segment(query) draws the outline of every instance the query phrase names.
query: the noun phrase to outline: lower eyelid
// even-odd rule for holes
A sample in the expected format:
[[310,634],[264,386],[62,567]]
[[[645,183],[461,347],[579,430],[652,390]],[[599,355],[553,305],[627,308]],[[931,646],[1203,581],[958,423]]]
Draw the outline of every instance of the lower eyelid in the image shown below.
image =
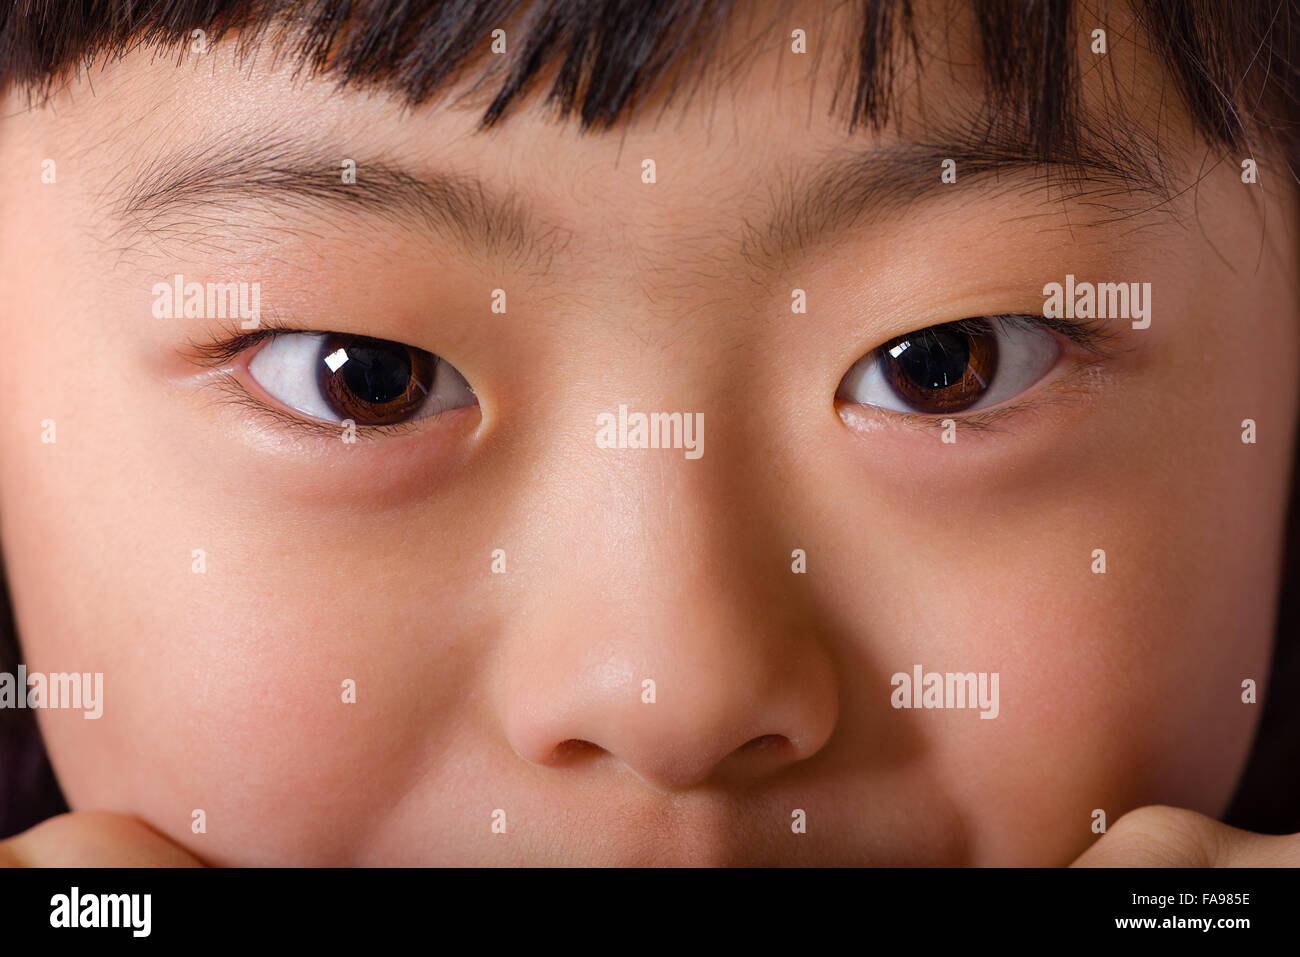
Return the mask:
[[960,430],[981,433],[1011,433],[1020,416],[1061,405],[1073,398],[1093,398],[1104,388],[1107,380],[1103,372],[1107,359],[1094,355],[1090,357],[1069,356],[1069,348],[1063,348],[1059,362],[1021,396],[993,407],[966,412],[929,414],[904,412],[839,400],[835,403],[841,420],[856,431],[868,433],[894,427],[929,435],[942,428],[945,420],[952,419]]
[[[219,371],[224,377],[224,391],[234,403],[266,415],[283,426],[306,433],[337,438],[345,428],[344,422],[313,416],[309,411],[287,407],[284,401],[270,394],[269,390],[252,373],[250,367],[262,350],[273,344],[277,336],[272,334],[263,341],[251,346],[228,363],[228,368]],[[371,439],[408,434],[462,408],[478,406],[457,406],[445,410],[439,409],[437,397],[430,397],[431,411],[400,422],[384,424],[353,422],[353,432],[358,436]],[[440,375],[454,374],[464,381],[459,371],[435,355],[435,386]],[[284,329],[279,335],[322,337],[327,334]],[[473,396],[474,389],[465,382],[466,389]]]
[[[1097,374],[1105,364],[1105,358],[1089,352],[1090,358],[1077,356],[1082,347],[1072,343],[1063,343],[1058,363],[1031,387],[1028,394],[990,408],[956,413],[915,413],[886,409],[837,399],[835,404],[842,420],[855,431],[875,431],[883,428],[898,427],[930,435],[949,418],[965,431],[999,433],[1012,432],[1011,424],[1022,415],[1044,407],[1057,405],[1070,395],[1095,394],[1105,379]],[[263,391],[254,379],[252,389],[243,380],[249,378],[248,365],[270,339],[248,349],[223,368],[212,373],[208,384],[221,392],[225,401],[258,414],[270,425],[295,430],[302,434],[338,439],[344,427],[341,423],[319,420],[278,408],[270,397],[260,398],[254,391]],[[408,434],[448,413],[436,412],[427,416],[389,425],[355,425],[356,435],[368,439]],[[1064,372],[1058,372],[1059,367],[1068,362],[1073,366]]]
[[998,425],[1000,421],[1013,417],[1024,408],[1021,403],[1013,402],[988,410],[972,413],[925,414],[900,412],[879,407],[843,401],[836,403],[838,413],[842,421],[855,431],[872,432],[890,428],[898,428],[925,434],[931,434],[942,428],[947,420],[951,420],[957,424],[958,429],[983,432],[1005,432],[1009,430]]
[[[206,385],[217,390],[221,402],[253,412],[267,427],[278,428],[311,437],[322,437],[338,441],[346,428],[341,424],[310,418],[279,408],[270,401],[261,399],[243,382],[238,374],[222,369]],[[424,418],[388,425],[376,425],[356,424],[354,433],[359,439],[370,440],[415,432],[425,424],[439,418],[439,413]]]

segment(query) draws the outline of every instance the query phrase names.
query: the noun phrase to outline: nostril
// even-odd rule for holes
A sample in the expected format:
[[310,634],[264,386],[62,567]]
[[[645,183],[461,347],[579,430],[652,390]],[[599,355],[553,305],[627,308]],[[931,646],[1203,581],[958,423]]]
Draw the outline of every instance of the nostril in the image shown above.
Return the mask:
[[602,750],[597,744],[581,739],[567,739],[556,746],[553,750],[551,756],[551,763],[560,763],[575,759],[582,755]]
[[746,743],[740,750],[745,751],[754,751],[767,750],[782,747],[786,745],[788,740],[784,735],[776,734],[766,734],[755,738]]

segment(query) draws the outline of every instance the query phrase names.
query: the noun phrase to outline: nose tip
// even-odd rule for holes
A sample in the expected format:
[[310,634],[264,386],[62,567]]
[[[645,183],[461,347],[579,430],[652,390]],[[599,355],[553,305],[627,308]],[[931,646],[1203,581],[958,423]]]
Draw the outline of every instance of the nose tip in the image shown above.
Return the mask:
[[816,754],[829,738],[835,722],[836,697],[828,668],[815,668],[795,677],[795,683],[756,689],[752,695],[718,694],[730,688],[724,679],[709,684],[706,691],[677,700],[646,704],[628,694],[590,697],[558,711],[535,706],[516,712],[506,733],[517,754],[532,764],[552,769],[579,772],[622,767],[652,789],[667,792],[685,790],[706,782],[741,783],[767,776]]
[[761,776],[785,764],[799,760],[801,756],[795,744],[782,734],[764,734],[755,737],[718,760],[708,756],[691,754],[686,748],[665,748],[663,754],[648,755],[642,760],[628,759],[590,741],[570,738],[557,744],[542,760],[532,762],[551,768],[575,768],[607,762],[621,763],[646,785],[656,790],[667,792],[685,790],[721,776],[751,778]]
[[[581,486],[588,497],[563,536],[548,539],[539,562],[525,573],[536,588],[514,584],[525,604],[502,623],[488,684],[500,734],[517,755],[536,766],[567,775],[564,783],[584,787],[612,777],[674,792],[717,780],[745,786],[814,757],[830,738],[838,716],[838,673],[817,597],[789,572],[783,553],[738,502],[735,469],[722,458],[702,458],[703,470],[660,458],[606,460]],[[610,505],[609,518],[601,521],[600,503]]]

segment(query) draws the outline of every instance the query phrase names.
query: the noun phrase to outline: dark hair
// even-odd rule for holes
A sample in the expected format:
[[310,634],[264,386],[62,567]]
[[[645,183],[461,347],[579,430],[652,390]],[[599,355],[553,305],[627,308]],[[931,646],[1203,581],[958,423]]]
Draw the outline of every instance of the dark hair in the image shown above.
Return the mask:
[[1223,819],[1230,825],[1263,833],[1286,834],[1300,831],[1300,724],[1300,704],[1296,703],[1300,688],[1300,442],[1296,442],[1292,467],[1292,497],[1288,517],[1275,643],[1268,690],[1263,701],[1263,713],[1253,749],[1231,805]]
[[[50,94],[91,57],[119,55],[143,45],[165,50],[186,41],[200,27],[214,43],[234,29],[244,50],[273,36],[309,73],[334,75],[342,84],[386,87],[411,104],[422,103],[478,62],[489,64],[472,88],[492,94],[480,121],[484,128],[499,122],[554,68],[546,102],[563,118],[576,117],[582,130],[607,130],[662,84],[671,98],[710,67],[710,47],[738,12],[734,0],[12,0],[0,9],[0,89],[26,89],[38,100]],[[1300,0],[1132,0],[1135,23],[1165,65],[1169,80],[1205,141],[1236,154],[1270,159],[1294,179],[1300,157]],[[981,51],[987,99],[999,121],[1019,124],[1037,160],[1059,164],[1077,160],[1086,119],[1078,108],[1077,44],[1085,29],[1071,0],[971,0],[969,25]],[[1295,768],[1300,766],[1300,713],[1288,691],[1300,690],[1296,587],[1300,580],[1300,514],[1293,504],[1287,569],[1273,670],[1258,740],[1227,820],[1240,826],[1273,833],[1300,830]],[[836,103],[850,126],[884,126],[895,106],[894,75],[905,56],[921,57],[912,0],[859,0],[860,31],[848,48]],[[0,837],[55,811],[59,800],[29,711],[0,712]],[[0,629],[0,663],[12,668],[19,650],[5,598]],[[512,39],[506,58],[484,57],[494,28],[507,28]]]
[[[0,709],[0,839],[8,837],[67,809],[42,744],[38,727],[31,711]],[[15,674],[20,654],[3,568],[0,564],[0,673]]]

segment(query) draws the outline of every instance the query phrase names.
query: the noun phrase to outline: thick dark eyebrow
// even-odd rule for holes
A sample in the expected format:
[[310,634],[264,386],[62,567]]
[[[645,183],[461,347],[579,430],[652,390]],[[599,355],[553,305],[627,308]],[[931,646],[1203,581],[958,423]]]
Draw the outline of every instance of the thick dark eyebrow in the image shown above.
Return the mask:
[[[787,170],[770,189],[764,208],[769,211],[765,219],[743,223],[741,251],[747,262],[766,271],[793,256],[806,254],[843,233],[902,216],[922,204],[972,198],[973,189],[986,198],[1000,190],[1020,193],[1037,188],[1038,199],[1087,205],[1093,224],[1105,224],[1154,212],[1171,213],[1170,203],[1176,193],[1148,148],[1136,138],[1128,150],[1105,142],[1083,143],[1065,156],[1042,158],[1025,136],[1011,135],[998,140],[954,132],[927,142],[900,142],[869,149],[838,148],[813,166]],[[955,162],[956,183],[941,181],[943,160]]]
[[[196,221],[215,222],[214,208],[266,203],[313,212],[330,210],[380,215],[428,229],[469,249],[504,258],[519,265],[546,270],[553,256],[573,238],[570,232],[559,225],[540,223],[515,192],[493,192],[476,176],[437,171],[416,174],[391,161],[356,158],[355,183],[344,183],[342,161],[347,151],[322,149],[294,143],[267,141],[250,150],[226,147],[198,151],[188,150],[162,156],[137,173],[115,205],[117,216],[133,229],[156,236],[175,235],[183,238]],[[320,158],[331,155],[341,157],[333,167]]]
[[[807,254],[847,232],[897,217],[922,204],[972,196],[971,186],[987,197],[991,187],[1020,192],[1034,185],[1100,209],[1110,218],[1126,218],[1167,206],[1172,191],[1143,149],[1120,150],[1084,146],[1057,160],[1041,160],[1027,142],[952,135],[939,142],[899,142],[864,150],[846,146],[824,155],[818,163],[782,173],[769,188],[760,220],[743,219],[738,251],[747,263],[767,273],[776,270],[793,255]],[[319,157],[344,153],[284,142],[266,141],[251,150],[212,148],[163,156],[138,173],[116,205],[120,217],[145,233],[184,235],[198,223],[216,222],[211,207],[263,201],[313,212],[323,208],[381,215],[421,225],[464,246],[546,272],[554,256],[574,238],[569,228],[539,222],[518,194],[495,192],[473,175],[434,171],[416,174],[392,162],[357,160],[356,184],[343,183],[341,173]],[[955,161],[957,182],[941,182],[941,161]]]

